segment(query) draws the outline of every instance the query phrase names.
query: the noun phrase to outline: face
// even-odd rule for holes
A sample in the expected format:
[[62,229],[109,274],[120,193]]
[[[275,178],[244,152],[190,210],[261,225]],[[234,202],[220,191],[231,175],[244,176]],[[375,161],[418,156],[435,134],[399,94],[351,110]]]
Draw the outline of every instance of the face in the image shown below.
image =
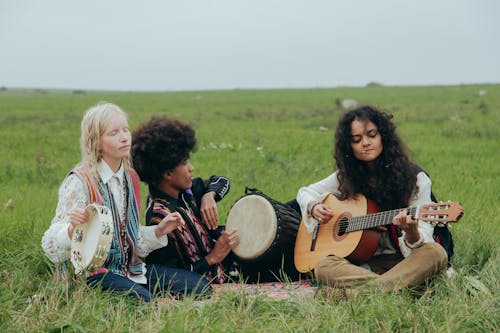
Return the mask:
[[355,158],[363,162],[371,162],[377,159],[383,149],[381,136],[376,125],[372,122],[368,120],[362,121],[355,119],[351,124],[351,147]]
[[101,135],[99,147],[102,159],[116,172],[119,167],[122,160],[129,157],[131,145],[131,134],[129,131],[128,123],[126,117],[119,113],[115,113],[110,116],[108,124]]
[[192,184],[192,175],[194,168],[189,159],[185,159],[180,162],[173,171],[165,172],[163,180],[160,186],[163,191],[168,194],[176,198],[181,190],[182,191],[191,188]]

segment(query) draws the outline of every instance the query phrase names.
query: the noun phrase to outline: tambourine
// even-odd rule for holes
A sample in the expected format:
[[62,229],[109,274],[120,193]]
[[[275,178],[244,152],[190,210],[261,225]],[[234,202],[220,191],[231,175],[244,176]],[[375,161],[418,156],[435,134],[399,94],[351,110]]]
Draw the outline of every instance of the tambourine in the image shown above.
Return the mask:
[[102,266],[107,258],[113,238],[114,226],[111,211],[106,207],[94,203],[89,205],[84,209],[90,213],[90,218],[88,223],[80,224],[74,228],[71,246],[71,261],[75,269],[75,273],[79,274],[86,271],[91,272]]

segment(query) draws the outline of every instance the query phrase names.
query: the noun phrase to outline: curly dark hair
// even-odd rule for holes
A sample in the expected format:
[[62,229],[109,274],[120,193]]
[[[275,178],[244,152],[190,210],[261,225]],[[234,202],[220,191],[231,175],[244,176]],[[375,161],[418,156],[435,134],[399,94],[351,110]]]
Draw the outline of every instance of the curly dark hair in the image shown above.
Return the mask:
[[142,180],[148,184],[156,186],[160,183],[165,172],[174,170],[183,160],[189,158],[190,152],[195,150],[196,144],[195,131],[191,126],[176,119],[165,117],[154,117],[146,123],[142,124],[133,132],[131,152],[133,165]]
[[[376,202],[380,209],[385,210],[407,207],[410,197],[416,188],[416,176],[420,168],[410,161],[408,150],[396,132],[396,127],[391,120],[392,115],[371,106],[361,106],[345,113],[339,120],[334,139],[334,157],[338,170],[339,192],[339,199],[343,200],[353,198],[358,192]],[[381,136],[382,142],[382,152],[375,162],[373,169],[368,169],[367,165],[355,158],[351,146],[351,123],[355,120],[370,121],[376,125]]]

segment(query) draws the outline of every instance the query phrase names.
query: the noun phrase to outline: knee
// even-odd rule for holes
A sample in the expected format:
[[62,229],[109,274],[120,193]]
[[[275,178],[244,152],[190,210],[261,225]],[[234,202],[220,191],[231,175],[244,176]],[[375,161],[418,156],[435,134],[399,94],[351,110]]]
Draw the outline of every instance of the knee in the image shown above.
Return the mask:
[[181,270],[177,278],[177,282],[181,283],[174,283],[173,287],[171,291],[175,291],[183,293],[185,295],[197,296],[198,295],[209,295],[211,292],[211,285],[209,280],[205,277],[197,273],[188,271]]
[[419,248],[424,252],[425,250],[425,254],[429,261],[433,263],[438,271],[444,270],[447,266],[448,262],[448,257],[446,252],[444,248],[440,244],[436,243],[426,243]]
[[199,295],[210,295],[211,291],[211,285],[209,281],[205,278],[201,277],[198,281],[191,289],[189,292],[192,296]]
[[335,280],[335,269],[331,268],[342,258],[335,257],[337,256],[330,255],[318,261],[319,262],[315,265],[314,272],[316,279],[320,281],[320,282],[333,284]]
[[315,266],[314,269],[314,273],[317,279],[320,279],[320,276],[322,276],[325,270],[326,265],[325,261],[326,257],[324,258],[319,260]]
[[128,291],[127,295],[132,298],[138,299],[148,303],[152,300],[152,296],[150,292],[144,288],[135,288]]

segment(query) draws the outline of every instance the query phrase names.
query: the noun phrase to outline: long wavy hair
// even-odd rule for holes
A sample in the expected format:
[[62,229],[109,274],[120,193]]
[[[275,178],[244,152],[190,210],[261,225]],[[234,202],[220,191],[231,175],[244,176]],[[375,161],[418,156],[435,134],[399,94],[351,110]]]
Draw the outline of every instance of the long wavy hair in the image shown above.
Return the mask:
[[[338,197],[342,200],[352,198],[359,193],[374,201],[381,210],[386,210],[407,207],[409,200],[416,189],[416,176],[420,168],[410,161],[408,150],[396,132],[396,127],[391,120],[392,116],[371,106],[361,106],[345,113],[339,120],[334,139],[334,157],[338,172],[339,190]],[[382,152],[374,162],[373,168],[368,168],[365,162],[360,161],[354,156],[351,145],[351,125],[354,120],[369,121],[376,125],[381,136],[382,146]]]
[[[80,142],[82,158],[82,163],[88,167],[93,177],[97,180],[98,178],[97,165],[102,158],[99,146],[100,147],[101,138],[103,134],[110,122],[111,117],[116,114],[122,115],[128,120],[127,114],[118,106],[114,104],[105,102],[100,102],[86,111],[81,122],[81,135]],[[122,161],[125,168],[129,168],[131,164],[130,158],[126,158]]]

